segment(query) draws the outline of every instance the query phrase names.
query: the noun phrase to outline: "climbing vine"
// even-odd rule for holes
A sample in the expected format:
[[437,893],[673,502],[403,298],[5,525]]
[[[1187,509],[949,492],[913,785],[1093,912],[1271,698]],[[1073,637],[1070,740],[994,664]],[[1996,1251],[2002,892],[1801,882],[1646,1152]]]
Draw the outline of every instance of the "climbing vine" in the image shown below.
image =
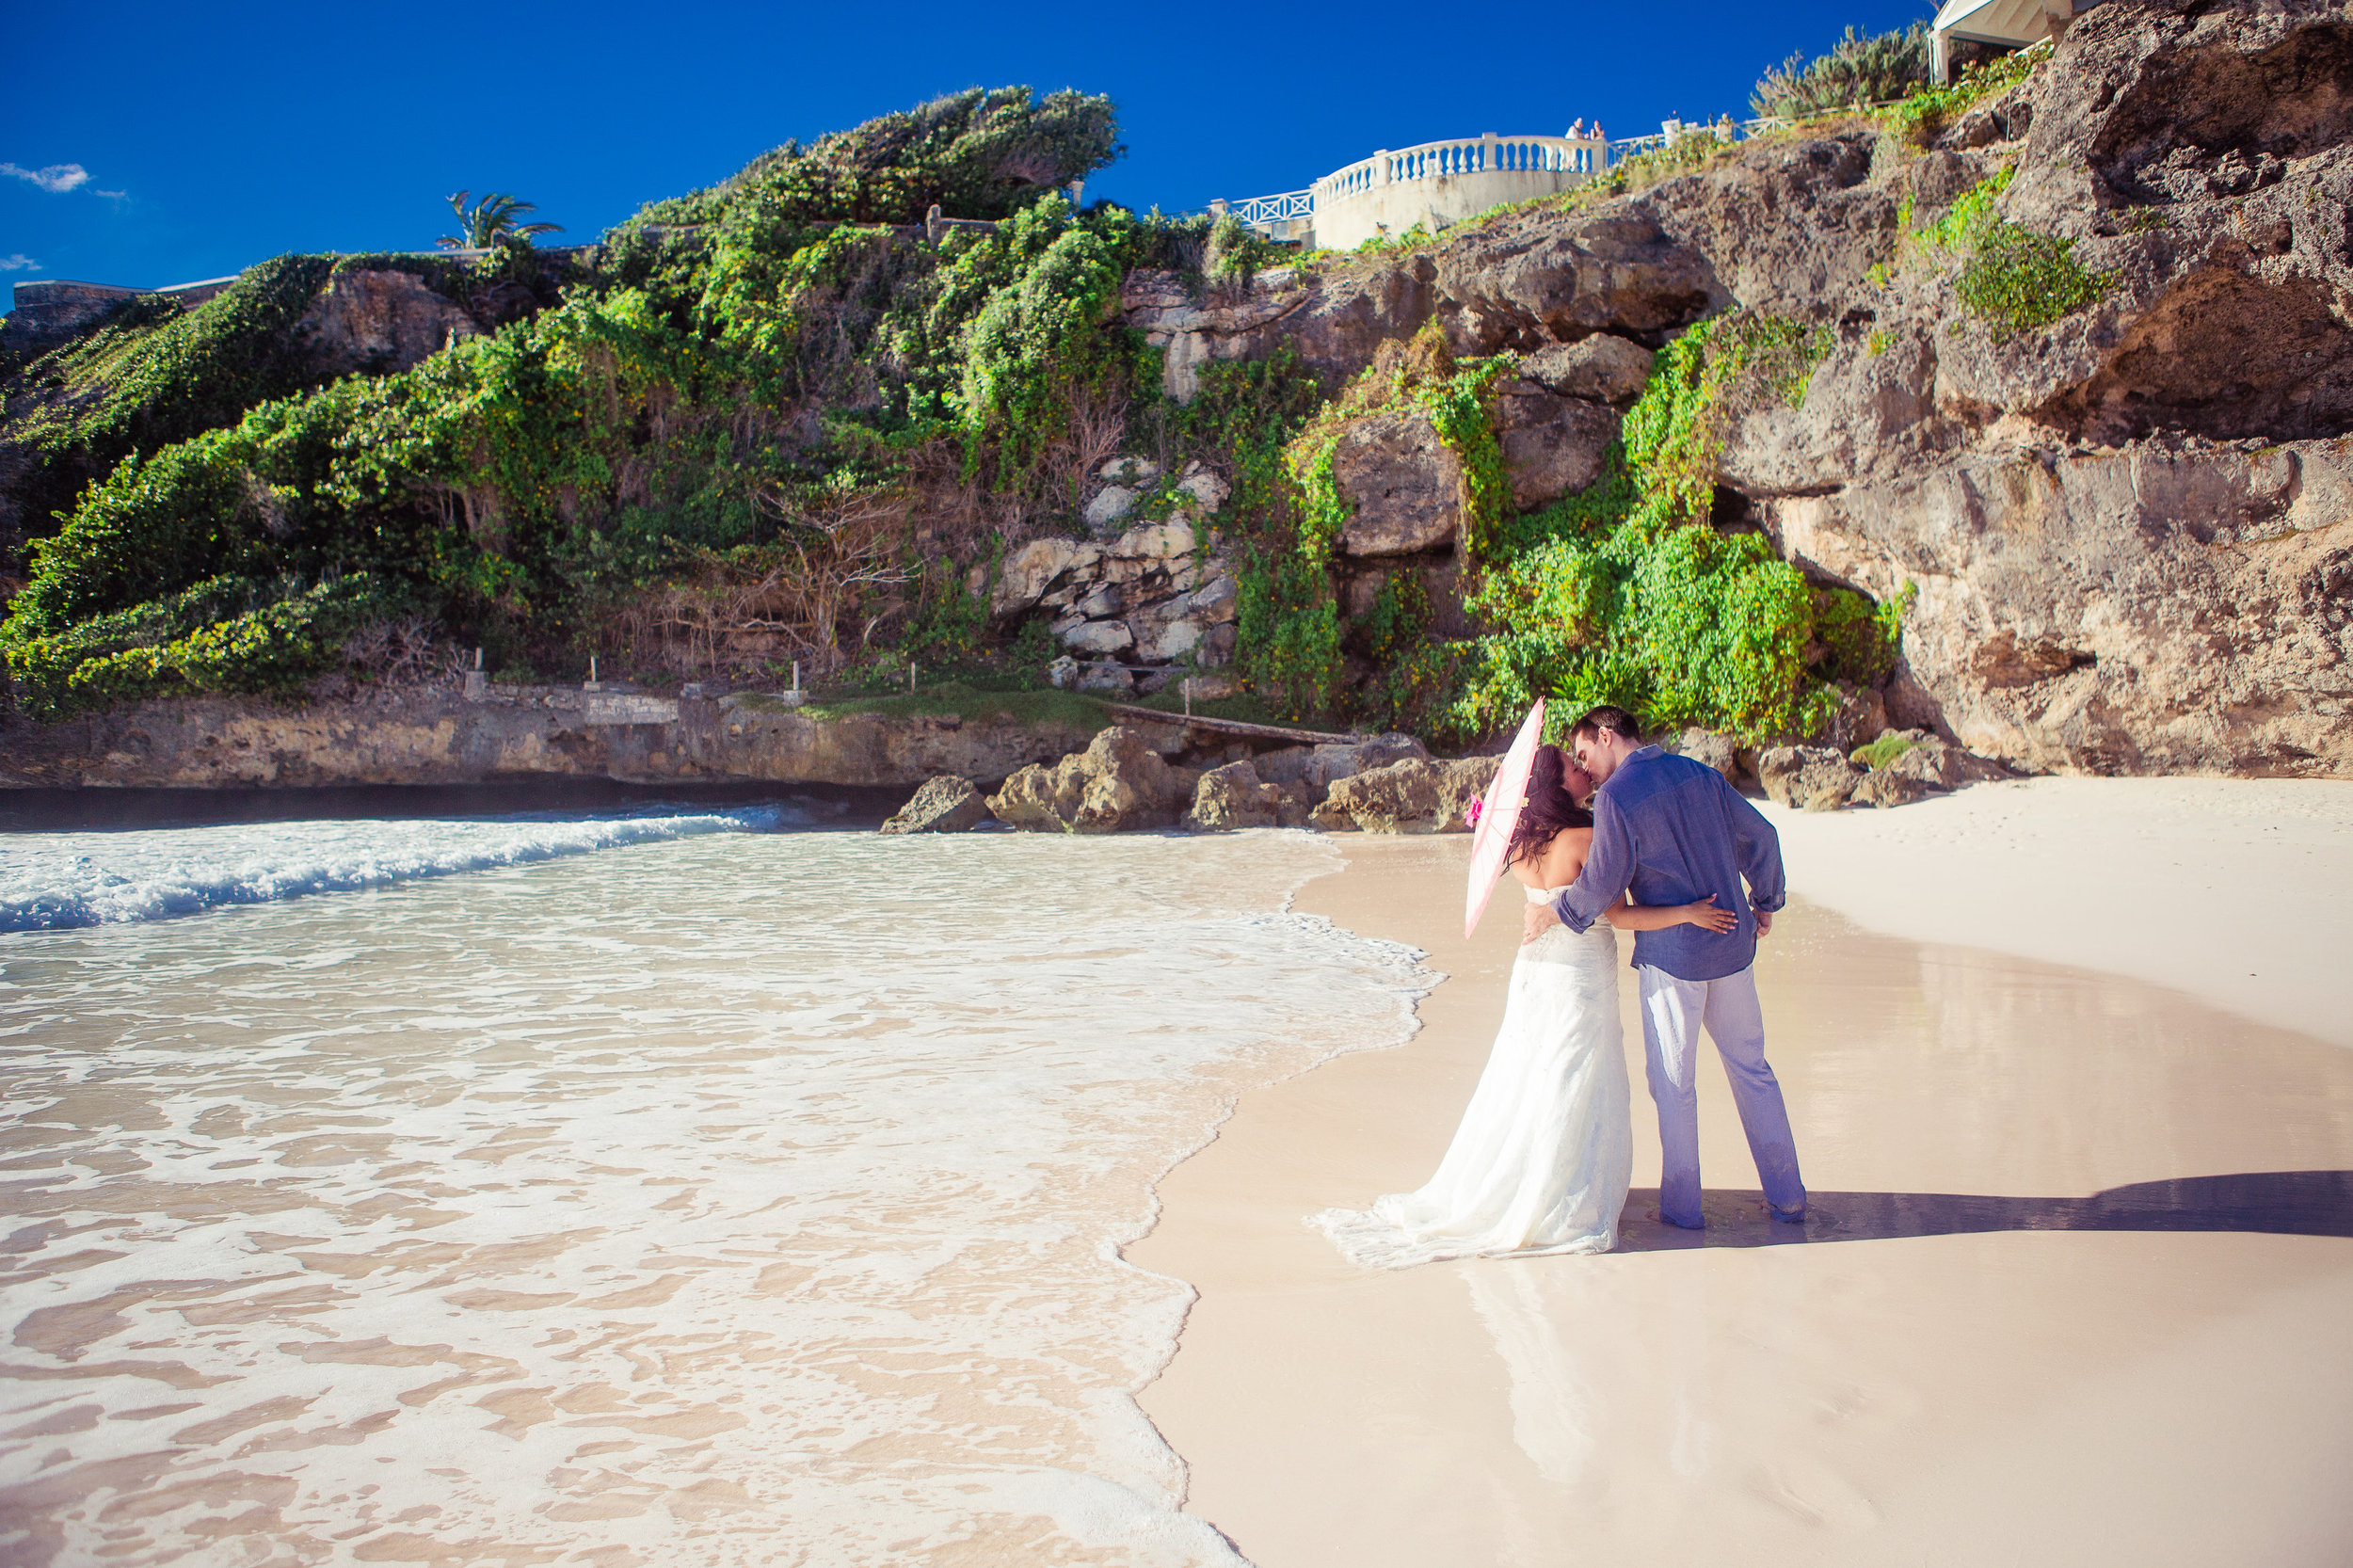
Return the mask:
[[[1833,701],[1826,681],[1878,680],[1894,658],[1894,617],[1849,590],[1815,588],[1757,533],[1721,531],[1710,523],[1717,462],[1732,419],[1752,408],[1801,404],[1810,375],[1832,343],[1826,328],[1740,312],[1696,325],[1662,350],[1598,481],[1582,492],[1502,526],[1467,605],[1491,630],[1465,642],[1422,650],[1389,680],[1391,715],[1451,740],[1481,739],[1505,728],[1540,695],[1571,712],[1603,701],[1629,708],[1654,728],[1696,724],[1752,736],[1813,730]],[[1818,634],[1826,650],[1807,665]]]

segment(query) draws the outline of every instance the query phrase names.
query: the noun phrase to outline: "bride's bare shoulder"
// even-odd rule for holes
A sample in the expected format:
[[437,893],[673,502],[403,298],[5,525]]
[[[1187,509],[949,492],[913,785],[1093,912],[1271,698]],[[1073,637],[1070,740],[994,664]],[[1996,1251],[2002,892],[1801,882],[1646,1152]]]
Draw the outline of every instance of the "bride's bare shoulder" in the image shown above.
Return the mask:
[[1507,868],[1514,878],[1529,888],[1541,889],[1560,888],[1575,881],[1590,853],[1593,830],[1589,827],[1572,827],[1560,830],[1534,856],[1524,856],[1510,862]]

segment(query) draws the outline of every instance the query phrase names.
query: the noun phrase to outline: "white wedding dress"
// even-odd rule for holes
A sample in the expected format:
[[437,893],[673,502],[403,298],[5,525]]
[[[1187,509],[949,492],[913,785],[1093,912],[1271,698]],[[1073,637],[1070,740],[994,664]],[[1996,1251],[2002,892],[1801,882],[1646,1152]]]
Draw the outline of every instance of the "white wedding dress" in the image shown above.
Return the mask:
[[[1630,1106],[1619,1008],[1617,936],[1605,920],[1579,936],[1560,925],[1521,949],[1511,974],[1506,1010],[1495,1045],[1452,1143],[1432,1180],[1417,1192],[1380,1197],[1369,1211],[1328,1210],[1310,1219],[1353,1260],[1368,1267],[1399,1268],[1445,1258],[1607,1252],[1613,1248],[1631,1174]],[[1531,904],[1553,896],[1529,888]]]

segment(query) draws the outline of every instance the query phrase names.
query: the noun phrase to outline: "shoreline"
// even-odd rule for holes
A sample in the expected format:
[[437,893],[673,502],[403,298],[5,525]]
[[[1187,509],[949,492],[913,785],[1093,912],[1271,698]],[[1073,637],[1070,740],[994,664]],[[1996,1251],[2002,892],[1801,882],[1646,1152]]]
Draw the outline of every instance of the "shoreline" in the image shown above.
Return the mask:
[[[1174,1359],[1138,1401],[1189,1467],[1188,1504],[1258,1566],[1555,1562],[1568,1541],[1602,1560],[2133,1562],[2335,1562],[2353,1547],[2353,1516],[2326,1478],[2353,1444],[2353,1358],[2335,1335],[2353,1292],[2353,1058],[2328,1042],[2228,1016],[2177,987],[1862,930],[1833,910],[1859,883],[1817,840],[1846,821],[1863,825],[1862,879],[1911,881],[1877,842],[1905,812],[1843,812],[1787,829],[1793,856],[1820,857],[1759,963],[1774,1064],[1789,1089],[1817,1215],[1800,1241],[1767,1226],[1719,1064],[1701,1072],[1703,1155],[1712,1227],[1689,1240],[1654,1222],[1657,1143],[1629,1012],[1637,1164],[1621,1252],[1597,1258],[1481,1260],[1374,1274],[1347,1266],[1302,1217],[1418,1184],[1434,1165],[1486,1055],[1516,940],[1492,910],[1474,942],[1460,940],[1461,840],[1340,838],[1346,870],[1307,883],[1292,904],[1357,934],[1421,947],[1435,983],[1404,1046],[1347,1053],[1242,1097],[1213,1143],[1159,1184],[1160,1224],[1127,1256],[1197,1290]],[[2249,1232],[2207,1197],[2295,1198],[2254,1172],[2311,1172],[2325,1179],[2303,1236]],[[2283,894],[2252,927],[2325,912]],[[2245,852],[2207,844],[2209,866]]]

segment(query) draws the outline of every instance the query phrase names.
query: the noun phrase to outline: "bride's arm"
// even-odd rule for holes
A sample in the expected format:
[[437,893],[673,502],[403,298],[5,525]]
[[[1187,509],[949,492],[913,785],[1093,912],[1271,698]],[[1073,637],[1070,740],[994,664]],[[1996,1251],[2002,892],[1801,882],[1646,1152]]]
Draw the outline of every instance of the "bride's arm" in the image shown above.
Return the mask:
[[1721,935],[1737,926],[1737,916],[1731,910],[1719,907],[1712,893],[1705,899],[1678,906],[1644,906],[1632,904],[1624,896],[1602,916],[1616,929],[1629,931],[1656,930],[1689,923]]

